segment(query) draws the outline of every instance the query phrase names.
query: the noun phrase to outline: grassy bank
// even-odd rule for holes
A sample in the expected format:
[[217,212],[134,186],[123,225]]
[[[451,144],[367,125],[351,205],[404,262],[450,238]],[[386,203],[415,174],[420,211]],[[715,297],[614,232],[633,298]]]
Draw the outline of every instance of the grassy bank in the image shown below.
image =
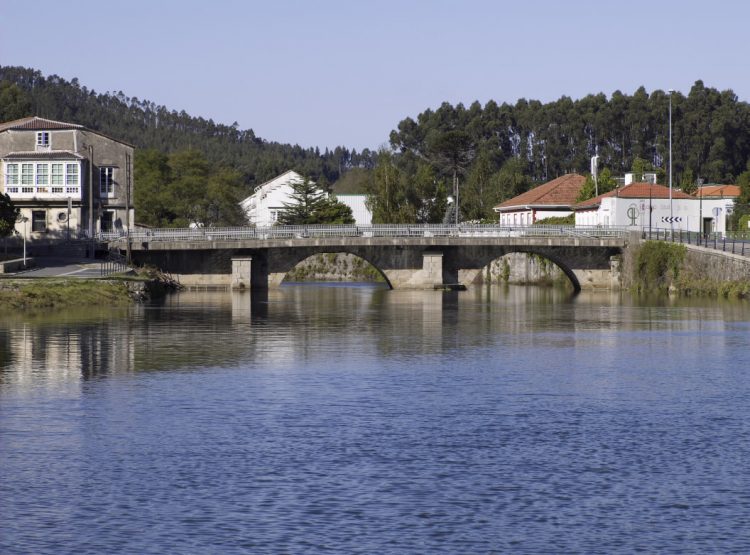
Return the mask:
[[726,298],[731,299],[750,299],[750,279],[742,280],[723,280],[713,279],[699,272],[688,262],[687,249],[684,245],[654,241],[648,241],[639,246],[635,254],[633,269],[633,289],[638,292],[671,292],[686,296]]
[[0,281],[0,310],[9,309],[23,309],[58,308],[103,305],[110,306],[125,306],[132,302],[131,294],[125,281],[72,279],[49,278],[28,280],[16,279],[9,279]]

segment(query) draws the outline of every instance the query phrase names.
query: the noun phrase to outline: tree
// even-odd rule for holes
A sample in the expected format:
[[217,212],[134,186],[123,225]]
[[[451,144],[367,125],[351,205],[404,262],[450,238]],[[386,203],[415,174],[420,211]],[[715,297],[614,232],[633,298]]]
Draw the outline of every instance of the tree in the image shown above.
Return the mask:
[[474,154],[474,149],[470,135],[462,130],[451,130],[433,136],[432,140],[428,144],[434,163],[444,172],[450,174],[452,178],[454,201],[458,203],[458,211],[455,216],[457,222],[461,220],[460,207],[459,174],[464,172],[471,162]]
[[14,83],[7,81],[0,81],[0,122],[18,119],[27,116],[31,113],[31,103],[28,97],[20,87]]
[[134,201],[136,217],[139,223],[156,227],[164,227],[169,225],[176,217],[174,202],[169,186],[171,182],[171,178],[167,155],[155,149],[135,150],[134,171],[134,178],[136,185],[134,189]]
[[291,202],[284,202],[284,209],[279,213],[278,223],[284,225],[347,224],[354,223],[351,210],[349,207],[339,202],[333,197],[326,197],[326,194],[307,178],[291,184],[293,191],[290,195]]
[[373,171],[372,178],[368,186],[368,195],[366,203],[372,214],[372,223],[411,223],[416,221],[416,214],[413,206],[409,205],[401,177],[401,172],[397,166],[393,154],[383,147],[378,153],[378,161]]
[[643,182],[645,172],[648,168],[647,162],[641,158],[636,156],[633,161],[631,170],[633,174],[633,181],[638,183]]
[[748,219],[747,216],[750,215],[750,160],[748,163],[748,170],[740,174],[737,180],[737,184],[740,190],[740,194],[735,203],[733,212],[731,218],[731,224],[735,231],[739,229],[739,223]]
[[343,224],[353,224],[355,221],[350,207],[338,201],[335,197],[332,195],[328,197],[318,213],[319,223],[332,225]]
[[588,174],[584,183],[576,199],[576,202],[582,202],[594,197],[597,191],[599,195],[606,193],[615,189],[617,185],[617,181],[611,176],[611,172],[608,168],[604,168],[597,178],[597,182],[595,183],[592,175]]
[[6,194],[0,192],[0,237],[6,237],[12,235],[19,213],[19,209],[15,207],[10,197]]
[[697,191],[697,186],[695,178],[692,170],[688,167],[681,175],[680,184],[680,188],[684,193],[692,195]]

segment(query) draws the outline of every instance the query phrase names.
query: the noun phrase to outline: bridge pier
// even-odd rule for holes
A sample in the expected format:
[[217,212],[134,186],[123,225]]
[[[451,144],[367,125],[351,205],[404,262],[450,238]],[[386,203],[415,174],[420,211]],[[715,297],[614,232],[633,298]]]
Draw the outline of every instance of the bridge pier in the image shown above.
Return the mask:
[[443,259],[443,253],[435,251],[422,252],[422,268],[381,268],[393,289],[433,289],[444,284]]
[[252,281],[252,256],[247,256],[245,257],[234,257],[231,259],[232,265],[232,270],[230,286],[232,290],[250,289]]

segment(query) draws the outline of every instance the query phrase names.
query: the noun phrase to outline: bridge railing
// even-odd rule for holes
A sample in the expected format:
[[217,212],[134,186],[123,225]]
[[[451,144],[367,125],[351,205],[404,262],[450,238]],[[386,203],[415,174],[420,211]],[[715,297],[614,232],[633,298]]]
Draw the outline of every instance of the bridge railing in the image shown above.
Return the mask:
[[[507,226],[491,224],[461,224],[455,225],[433,224],[374,224],[361,226],[353,225],[319,225],[256,227],[159,228],[144,230],[134,230],[129,235],[130,241],[145,242],[161,241],[168,242],[246,240],[292,239],[336,237],[523,237],[571,237],[610,238],[625,237],[629,232],[628,228],[620,227],[545,225],[517,226]],[[129,236],[121,231],[98,234],[98,239],[105,241],[124,241]]]

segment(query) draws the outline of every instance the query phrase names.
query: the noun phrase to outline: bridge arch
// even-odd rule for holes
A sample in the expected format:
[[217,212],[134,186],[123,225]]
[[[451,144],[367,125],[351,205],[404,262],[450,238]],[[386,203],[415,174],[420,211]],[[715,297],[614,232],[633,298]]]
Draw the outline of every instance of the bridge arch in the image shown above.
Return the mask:
[[[474,249],[466,249],[458,255],[456,263],[458,271],[458,280],[464,283],[476,283],[482,280],[483,274],[491,263],[509,254],[524,254],[537,256],[554,264],[567,279],[575,292],[579,292],[583,287],[583,283],[589,284],[591,280],[587,273],[591,271],[583,269],[591,267],[591,260],[584,260],[581,256],[580,252],[574,249],[557,247],[535,247],[524,245],[508,245],[493,247],[485,247]],[[600,268],[609,271],[609,257],[607,256],[596,262]]]
[[[518,264],[526,264],[526,267],[521,271],[525,274],[522,283],[531,285],[542,284],[547,280],[557,278],[544,271],[544,262],[548,262],[561,272],[575,292],[581,291],[580,279],[575,270],[568,265],[561,257],[554,254],[540,252],[534,249],[505,249],[496,256],[490,255],[478,262],[482,265],[474,277],[472,283],[492,282],[491,272],[499,272],[499,281],[513,280],[513,274],[519,275]],[[492,269],[494,264],[502,260],[506,266]],[[511,255],[526,255],[530,259],[524,260]],[[503,272],[508,272],[504,277]],[[534,258],[539,259],[534,262]],[[489,281],[485,281],[489,277]]]
[[269,283],[278,285],[285,283],[300,281],[317,281],[326,282],[345,281],[379,283],[384,283],[390,289],[394,289],[386,272],[370,259],[365,253],[339,249],[309,252],[299,252],[296,256],[286,257],[284,267],[277,268],[269,277]]

